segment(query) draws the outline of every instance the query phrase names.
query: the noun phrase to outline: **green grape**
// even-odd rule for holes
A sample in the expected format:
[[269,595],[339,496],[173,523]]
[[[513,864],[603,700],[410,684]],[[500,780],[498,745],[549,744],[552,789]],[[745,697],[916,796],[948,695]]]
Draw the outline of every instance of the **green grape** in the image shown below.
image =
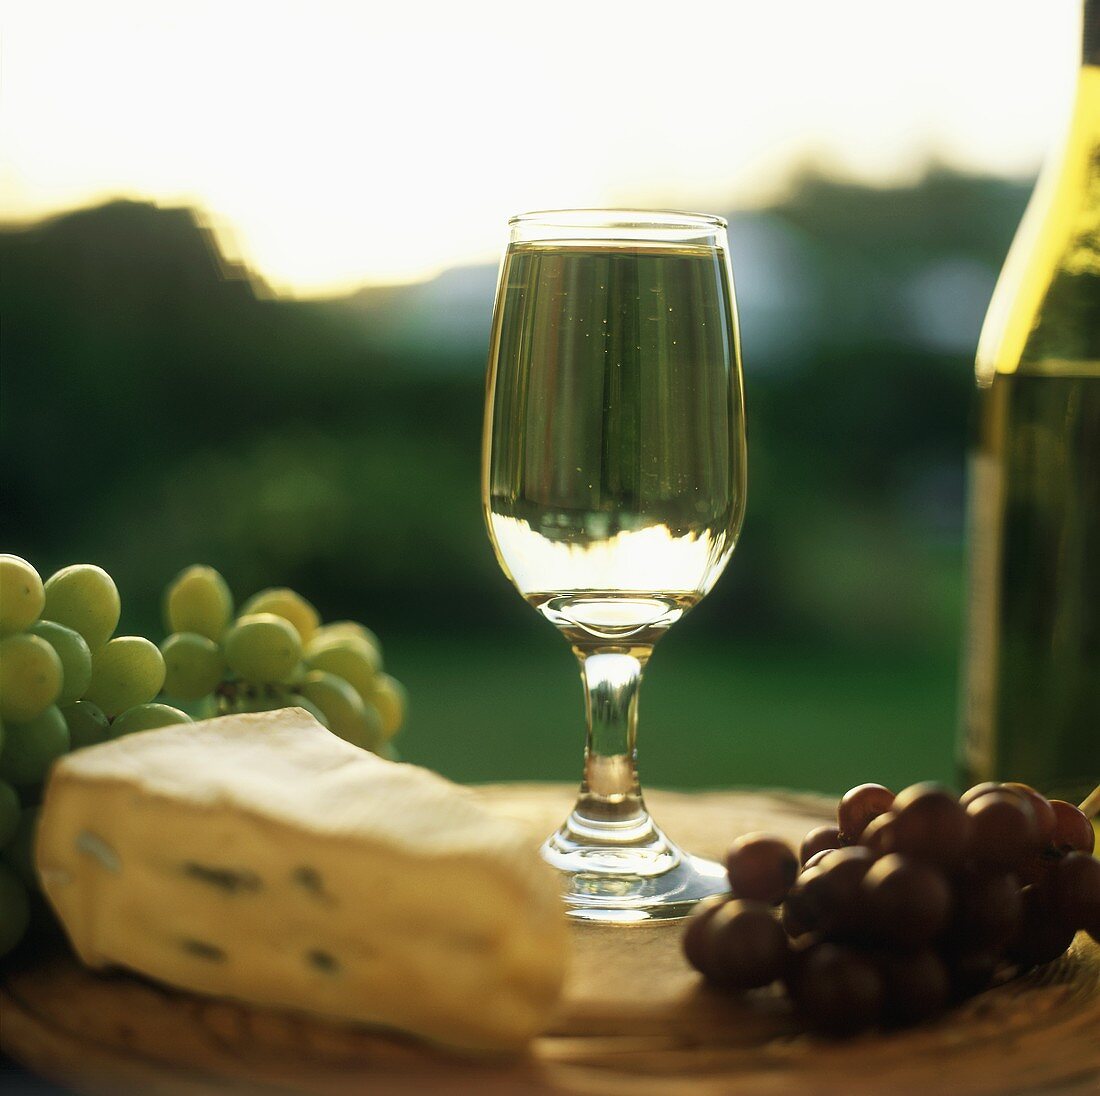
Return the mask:
[[120,597],[114,581],[102,568],[89,564],[78,564],[61,569],[45,582],[45,603],[43,614],[47,619],[59,623],[80,633],[93,653],[105,645],[117,626],[120,615]]
[[182,571],[169,585],[166,591],[164,608],[166,625],[169,632],[196,633],[214,641],[219,640],[230,623],[233,613],[233,599],[228,586],[222,576],[210,566],[194,565]]
[[348,638],[355,638],[374,650],[376,658],[376,669],[382,669],[382,651],[381,644],[375,633],[363,625],[352,621],[338,621],[322,625],[316,632],[307,648],[307,654],[311,654],[336,641]]
[[62,663],[53,647],[45,640],[36,635],[23,633],[0,639],[0,717],[13,722],[26,722],[38,716],[57,700],[62,688]]
[[364,699],[376,708],[380,715],[384,735],[387,739],[393,737],[403,724],[407,709],[407,692],[402,684],[389,675],[382,673],[375,678],[373,688]]
[[66,722],[59,708],[52,705],[34,719],[23,723],[11,723],[6,726],[6,740],[3,753],[0,757],[0,777],[15,784],[34,784],[43,780],[53,762],[70,749],[70,739]]
[[34,845],[40,808],[36,806],[22,808],[15,830],[1,854],[3,861],[3,865],[11,872],[31,891],[39,890],[40,886],[34,864]]
[[166,668],[164,690],[169,696],[183,700],[195,700],[212,693],[222,679],[226,668],[225,660],[218,643],[194,631],[171,634],[160,646]]
[[225,636],[223,647],[229,668],[240,677],[255,684],[271,684],[285,682],[292,676],[301,658],[301,644],[298,633],[285,618],[269,613],[260,613],[240,617]]
[[36,569],[24,559],[11,554],[0,554],[0,634],[24,631],[40,616],[45,600],[43,583]]
[[294,626],[303,644],[308,643],[318,628],[320,621],[319,615],[313,605],[294,591],[287,588],[268,588],[252,596],[241,608],[241,616],[263,613],[269,613],[282,617]]
[[0,865],[0,957],[4,956],[16,946],[24,935],[29,923],[30,913],[29,900],[25,887],[17,876],[7,868]]
[[115,637],[93,656],[92,680],[84,696],[110,717],[136,705],[145,703],[157,695],[165,679],[165,663],[159,649],[149,640],[135,636]]
[[186,713],[168,705],[159,703],[145,703],[128,709],[115,718],[110,727],[110,738],[115,739],[127,734],[156,729],[172,725],[193,722]]
[[329,724],[327,718],[321,710],[314,704],[301,696],[298,696],[289,702],[290,706],[295,706],[304,710],[323,726],[328,728]]
[[334,639],[309,656],[308,661],[311,668],[334,674],[346,680],[365,699],[374,687],[374,680],[380,666],[376,651],[357,637],[347,636],[339,639]]
[[322,671],[314,671],[307,677],[306,681],[299,689],[300,694],[323,713],[332,732],[352,744],[369,749],[378,744],[381,737],[381,721],[376,710],[365,706],[359,694],[341,677]]
[[62,708],[62,714],[69,730],[71,748],[75,749],[98,744],[107,740],[109,736],[109,721],[100,708],[88,700],[81,700]]
[[0,780],[0,849],[9,842],[16,830],[20,814],[20,800],[14,788],[6,782]]
[[39,636],[53,647],[61,662],[63,674],[61,692],[56,702],[61,706],[73,703],[83,695],[91,680],[91,652],[82,635],[74,630],[49,620],[40,620],[29,628],[30,633]]

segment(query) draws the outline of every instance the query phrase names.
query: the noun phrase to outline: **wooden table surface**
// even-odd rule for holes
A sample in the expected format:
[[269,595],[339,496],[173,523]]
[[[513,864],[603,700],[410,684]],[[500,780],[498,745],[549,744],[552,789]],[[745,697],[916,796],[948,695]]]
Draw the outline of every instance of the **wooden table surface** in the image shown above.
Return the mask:
[[[394,1035],[334,1027],[308,1019],[184,993],[130,975],[92,975],[61,948],[8,965],[0,982],[2,1047],[28,1068],[79,1092],[105,1096],[133,1092],[194,1096],[201,1093],[470,1093],[683,1094],[857,1094],[950,1092],[952,1096],[1041,1092],[1100,1093],[1100,947],[1081,933],[1066,958],[969,1001],[940,1020],[903,1032],[869,1035],[838,1044],[800,1034],[781,995],[767,990],[738,1001],[708,990],[679,955],[679,926],[665,925],[573,927],[571,969],[561,1007],[545,1034],[519,1059],[491,1062],[462,1060]],[[720,856],[735,835],[763,828],[795,840],[828,815],[832,802],[811,796],[757,793],[682,794],[655,792],[647,796],[654,815],[676,841],[703,855]],[[558,785],[511,785],[480,788],[477,793],[495,810],[525,818],[547,833],[569,809],[574,788]]]

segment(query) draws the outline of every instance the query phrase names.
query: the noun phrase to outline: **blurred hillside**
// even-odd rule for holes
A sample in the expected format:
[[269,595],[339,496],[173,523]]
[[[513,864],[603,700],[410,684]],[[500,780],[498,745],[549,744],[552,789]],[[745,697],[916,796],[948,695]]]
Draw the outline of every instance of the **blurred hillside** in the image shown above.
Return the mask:
[[[2,473],[5,540],[45,569],[78,558],[97,559],[119,576],[135,628],[155,622],[157,593],[175,569],[197,558],[216,564],[242,592],[273,581],[295,584],[332,612],[358,612],[391,630],[409,626],[444,601],[474,627],[491,625],[517,608],[488,550],[477,501],[483,377],[495,268],[455,269],[424,285],[366,290],[336,301],[279,301],[245,271],[227,265],[192,211],[119,202],[0,234],[3,279]],[[906,190],[876,191],[807,176],[772,210],[731,215],[730,235],[742,322],[750,429],[750,499],[744,537],[728,576],[699,614],[699,627],[729,633],[913,644],[946,642],[956,624],[964,457],[972,355],[982,313],[1027,192],[1020,185],[935,172]]]

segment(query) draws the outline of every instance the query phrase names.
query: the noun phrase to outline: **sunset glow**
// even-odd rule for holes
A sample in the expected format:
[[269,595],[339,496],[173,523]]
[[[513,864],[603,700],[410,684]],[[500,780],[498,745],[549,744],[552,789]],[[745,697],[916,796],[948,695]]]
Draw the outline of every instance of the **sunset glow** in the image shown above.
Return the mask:
[[772,199],[807,164],[882,184],[912,177],[932,158],[966,170],[1030,174],[1062,125],[1072,89],[1077,11],[1075,0],[930,1],[918,8],[869,0],[764,5],[696,0],[677,5],[605,3],[435,5],[196,3],[174,5],[115,0],[93,5],[25,1],[8,10],[4,40],[0,214],[17,222],[118,195],[200,207],[225,245],[279,288],[305,295],[344,290],[359,284],[422,279],[451,265],[493,257],[503,242],[505,217],[522,209],[613,204],[724,210]]

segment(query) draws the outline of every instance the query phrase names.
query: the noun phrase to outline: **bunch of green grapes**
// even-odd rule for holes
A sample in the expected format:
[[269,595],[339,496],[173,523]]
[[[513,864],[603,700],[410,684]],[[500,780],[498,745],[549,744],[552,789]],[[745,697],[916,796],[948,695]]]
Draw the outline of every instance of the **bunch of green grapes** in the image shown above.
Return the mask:
[[215,713],[266,711],[292,706],[303,707],[332,732],[354,745],[393,758],[392,739],[404,720],[407,701],[403,686],[382,670],[381,646],[374,633],[359,623],[345,621],[323,624],[315,607],[291,589],[275,588],[262,591],[244,602],[235,618],[232,594],[222,576],[211,567],[196,565],[183,570],[165,590],[165,620],[170,634],[161,646],[166,669],[164,692],[171,699]]
[[152,703],[165,679],[164,659],[156,645],[138,636],[113,637],[122,608],[117,587],[109,575],[96,565],[80,564],[64,568],[43,583],[36,569],[18,556],[0,554],[0,956],[12,948],[24,934],[29,920],[28,892],[38,889],[32,865],[32,849],[42,785],[53,762],[71,749],[98,743],[128,733],[190,720],[186,714],[168,705]]

